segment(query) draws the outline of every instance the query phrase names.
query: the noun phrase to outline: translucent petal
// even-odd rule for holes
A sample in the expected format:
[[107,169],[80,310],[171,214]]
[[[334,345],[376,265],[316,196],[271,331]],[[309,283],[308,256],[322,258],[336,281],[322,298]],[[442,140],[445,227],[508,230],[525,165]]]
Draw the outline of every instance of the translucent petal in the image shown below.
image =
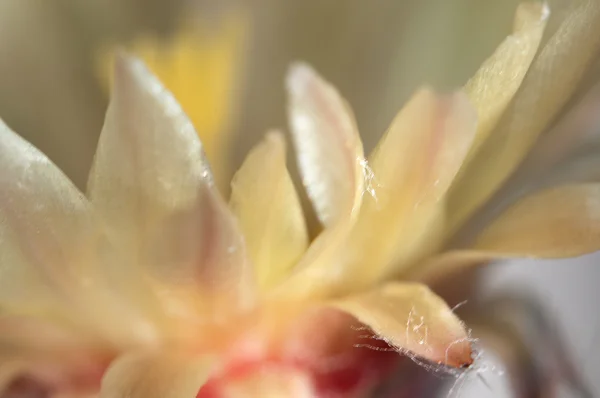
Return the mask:
[[308,237],[304,217],[298,196],[286,167],[285,144],[280,132],[272,132],[250,152],[240,169],[233,178],[231,200],[231,206],[238,220],[245,237],[250,257],[256,269],[257,282],[261,288],[266,289],[278,283],[290,270],[302,255],[308,246]]
[[0,305],[5,308],[37,310],[57,305],[65,297],[74,294],[77,286],[83,284],[91,263],[83,260],[88,256],[96,225],[88,201],[50,160],[30,144],[14,133],[0,120],[0,165],[2,169],[0,176]]
[[316,74],[308,65],[296,64],[291,68],[287,78],[287,84],[289,95],[289,114],[292,136],[294,140],[299,165],[304,185],[321,221],[325,226],[329,226],[344,217],[357,214],[361,202],[364,178],[363,172],[364,162],[362,143],[359,136],[354,118],[348,106],[335,89]]
[[600,249],[600,184],[583,184],[559,187],[537,193],[523,199],[511,207],[482,232],[472,247],[476,250],[497,253],[511,253],[511,256],[554,258],[572,257],[592,252]]
[[192,398],[196,396],[200,388],[208,378],[211,367],[212,361],[204,357],[197,357],[161,352],[157,353],[136,353],[122,356],[114,361],[109,368],[103,378],[100,394],[100,398]]
[[342,299],[333,303],[333,306],[354,316],[360,321],[371,328],[378,336],[393,346],[422,358],[438,363],[456,367],[461,367],[469,365],[473,362],[471,346],[466,331],[460,321],[442,299],[437,296],[424,285],[408,283],[389,283],[376,290]]
[[455,230],[494,193],[524,158],[544,128],[549,125],[576,89],[577,85],[596,54],[600,45],[600,3],[595,0],[582,0],[574,2],[569,11],[558,17],[563,18],[534,61],[517,94],[494,131],[470,163],[452,190],[449,203],[450,229]]
[[600,250],[600,184],[581,184],[553,188],[530,195],[519,201],[503,213],[482,232],[468,250],[455,250],[441,254],[413,268],[407,276],[412,280],[418,280],[430,283],[441,279],[450,274],[469,267],[487,263],[496,259],[533,257],[538,258],[561,258],[574,257]]
[[122,274],[120,280],[137,279],[146,272],[152,277],[161,281],[160,286],[166,289],[175,286],[200,286],[215,292],[227,293],[229,300],[238,304],[247,302],[252,283],[251,269],[246,258],[243,241],[234,219],[213,186],[210,171],[204,157],[201,144],[190,122],[174,99],[139,61],[119,56],[115,68],[115,84],[89,182],[89,195],[94,205],[108,223],[115,243],[121,246],[121,256],[114,269]]
[[374,187],[374,196],[365,199],[348,252],[349,261],[354,261],[353,269],[347,273],[354,279],[353,283],[368,284],[384,275],[401,270],[409,262],[435,248],[441,239],[444,225],[443,198],[456,175],[471,145],[475,133],[476,119],[475,112],[464,94],[460,93],[447,96],[438,95],[427,89],[421,89],[397,116],[369,160],[373,175],[371,183]]
[[407,280],[417,281],[431,285],[442,281],[448,276],[468,268],[486,264],[498,258],[493,253],[471,250],[452,250],[427,259],[422,264],[417,264],[409,270],[404,276]]
[[466,84],[465,91],[476,109],[478,116],[478,123],[477,134],[469,156],[472,157],[480,146],[488,137],[520,86],[540,44],[549,12],[548,5],[540,3],[522,3],[518,8],[516,13],[514,33],[505,39],[490,58],[488,58],[472,78]]
[[600,182],[600,131],[597,127],[600,123],[600,113],[596,112],[600,105],[600,83],[588,91],[587,95],[571,107],[552,128],[542,136],[515,172],[490,200],[471,218],[464,224],[453,238],[453,246],[464,246],[464,242],[470,242],[487,225],[503,211],[523,197],[540,190],[568,184]]

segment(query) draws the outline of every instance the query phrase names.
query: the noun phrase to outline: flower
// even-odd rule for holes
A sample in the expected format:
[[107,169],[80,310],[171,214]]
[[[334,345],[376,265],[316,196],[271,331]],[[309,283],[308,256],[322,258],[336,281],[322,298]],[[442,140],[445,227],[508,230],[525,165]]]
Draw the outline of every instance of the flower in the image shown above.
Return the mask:
[[[114,88],[90,177],[87,195],[82,194],[45,156],[3,125],[0,129],[0,235],[1,381],[25,374],[55,396],[99,395],[109,397],[363,396],[390,371],[395,356],[384,350],[391,348],[452,368],[469,367],[473,362],[470,338],[464,326],[444,301],[423,284],[455,267],[484,262],[493,258],[530,255],[541,257],[573,256],[599,249],[598,204],[600,189],[596,184],[565,185],[535,193],[517,202],[487,226],[468,249],[445,250],[466,222],[516,169],[542,131],[567,102],[600,45],[600,3],[584,0],[550,24],[546,5],[525,4],[518,9],[515,30],[460,92],[439,95],[429,88],[420,89],[396,117],[373,154],[366,160],[351,110],[336,90],[305,64],[294,64],[287,77],[291,130],[302,178],[323,231],[310,243],[297,193],[286,168],[284,139],[273,131],[250,153],[233,180],[229,207],[216,190],[198,135],[174,98],[140,61],[121,55],[116,62]],[[359,346],[368,344],[384,351]]]

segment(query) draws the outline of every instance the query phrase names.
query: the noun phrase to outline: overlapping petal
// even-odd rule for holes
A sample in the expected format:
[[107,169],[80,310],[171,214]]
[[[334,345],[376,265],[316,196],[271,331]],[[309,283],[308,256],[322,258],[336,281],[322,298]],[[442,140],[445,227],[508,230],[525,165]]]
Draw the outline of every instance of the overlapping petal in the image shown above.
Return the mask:
[[459,270],[500,259],[533,257],[538,258],[563,258],[574,257],[600,250],[600,184],[590,183],[556,187],[538,192],[524,198],[511,206],[489,225],[483,231],[467,249],[450,251],[439,255],[412,269],[409,275],[410,279],[422,280],[432,282]]
[[469,159],[476,154],[481,145],[488,137],[496,125],[520,86],[531,64],[538,49],[550,11],[547,4],[537,3],[523,3],[517,9],[513,34],[507,37],[467,83],[464,89],[476,109],[479,118],[476,136],[469,155]]
[[203,356],[195,356],[171,352],[143,352],[126,354],[114,361],[109,368],[104,376],[100,393],[100,398],[194,398],[209,376],[213,363],[211,359]]
[[485,202],[514,171],[543,131],[567,102],[576,89],[578,83],[600,48],[600,3],[594,0],[581,0],[573,3],[569,12],[558,14],[554,23],[559,26],[553,32],[533,62],[518,92],[495,129],[474,157],[451,192],[449,203],[450,225],[454,232],[469,216]]
[[434,362],[456,367],[468,366],[473,362],[471,347],[468,335],[460,321],[442,299],[437,296],[424,285],[407,283],[389,283],[379,288],[360,294],[349,296],[332,303],[333,306],[356,317],[360,321],[371,328],[377,335],[391,345],[396,347],[400,350]]
[[267,134],[266,138],[251,151],[233,179],[232,184],[231,205],[246,239],[250,257],[255,267],[258,285],[264,289],[270,288],[282,280],[304,253],[308,245],[308,236],[302,208],[295,188],[286,167],[285,146],[284,140],[280,133],[272,132]]
[[287,77],[291,131],[303,182],[317,214],[325,229],[312,243],[306,253],[296,267],[293,276],[277,289],[276,295],[298,298],[325,296],[331,294],[332,286],[338,284],[342,281],[333,270],[337,255],[342,249],[348,235],[357,218],[363,199],[365,176],[367,172],[362,145],[350,107],[335,89],[308,66],[303,64],[296,64],[290,70]]
[[41,310],[57,304],[67,296],[71,295],[89,274],[91,262],[81,261],[88,258],[91,241],[95,232],[94,218],[88,201],[50,160],[33,146],[11,131],[4,123],[0,121],[0,163],[3,171],[0,176],[0,286],[0,302],[3,307]]
[[303,182],[319,218],[325,226],[330,226],[347,216],[356,216],[359,209],[363,192],[364,172],[364,160],[362,144],[354,118],[349,107],[333,86],[323,80],[306,64],[296,64],[291,68],[287,78],[287,84],[289,95],[289,114],[291,130],[294,141]]
[[559,258],[574,257],[600,249],[600,184],[581,184],[554,188],[537,193],[523,199],[512,206],[487,227],[474,243],[473,249],[495,253],[510,253],[514,256],[525,257]]
[[147,275],[161,282],[165,290],[174,285],[199,288],[227,294],[228,300],[236,306],[249,304],[252,288],[252,271],[246,256],[244,243],[235,221],[213,185],[209,168],[204,156],[201,144],[193,127],[175,100],[139,61],[120,56],[116,63],[114,88],[89,181],[89,196],[94,206],[107,223],[115,243],[119,245],[121,257],[119,267],[123,279],[135,280]]
[[[366,199],[353,235],[353,242],[348,252],[349,261],[353,263],[348,270],[348,276],[354,278],[351,285],[367,286],[385,275],[398,272],[410,262],[430,251],[435,250],[444,237],[445,217],[443,199],[470,148],[475,133],[476,121],[475,112],[464,94],[438,95],[427,88],[416,93],[395,119],[370,158],[370,164],[373,175],[374,196]],[[359,249],[358,253],[352,247]]]

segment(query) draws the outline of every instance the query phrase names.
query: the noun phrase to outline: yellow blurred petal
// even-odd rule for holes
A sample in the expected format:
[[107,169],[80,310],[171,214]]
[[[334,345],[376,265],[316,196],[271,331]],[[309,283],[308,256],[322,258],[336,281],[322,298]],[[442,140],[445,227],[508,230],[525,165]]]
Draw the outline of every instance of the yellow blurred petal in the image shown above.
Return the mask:
[[272,132],[250,152],[240,169],[233,178],[231,200],[231,207],[238,219],[246,241],[250,257],[256,269],[257,281],[262,289],[267,289],[278,283],[296,263],[308,246],[308,237],[304,217],[298,196],[286,167],[285,142],[280,133]]
[[461,175],[449,198],[448,213],[451,218],[449,224],[454,232],[468,217],[496,192],[499,187],[516,168],[536,141],[539,135],[554,119],[576,89],[578,84],[597,52],[600,45],[600,3],[596,0],[582,0],[573,2],[570,10],[543,47],[532,64],[518,92],[497,126]]
[[351,246],[360,248],[358,255],[349,248],[349,257],[355,261],[354,269],[349,273],[356,283],[367,284],[387,273],[400,271],[412,260],[436,248],[441,238],[444,225],[443,198],[457,173],[471,145],[475,133],[476,119],[475,112],[464,94],[458,93],[447,96],[438,95],[427,89],[421,89],[400,112],[393,122],[370,159],[376,196],[365,199]]
[[509,253],[513,256],[553,258],[572,257],[592,252],[600,249],[600,184],[583,184],[555,188],[534,194],[521,200],[511,207],[482,232],[473,246],[474,250],[496,253]]
[[140,272],[147,272],[163,285],[210,288],[212,292],[227,293],[227,297],[237,304],[248,303],[252,284],[252,270],[246,258],[244,244],[234,218],[213,185],[211,174],[203,153],[202,146],[193,127],[175,100],[139,61],[121,56],[116,63],[114,88],[89,181],[89,193],[92,203],[107,222],[115,244],[121,248],[118,272],[123,273],[123,278],[140,279]]
[[230,382],[223,386],[219,396],[223,398],[246,398],[250,397],[265,398],[313,398],[318,394],[314,390],[313,386],[314,382],[306,372],[298,371],[277,365],[272,365],[264,364],[258,374],[252,374],[246,377]]
[[473,363],[471,345],[466,332],[461,322],[443,300],[430,291],[425,285],[408,283],[389,283],[376,290],[342,299],[331,304],[332,306],[350,314],[369,327],[382,339],[403,351],[434,362],[455,367],[463,367]]
[[476,73],[466,84],[465,91],[476,109],[478,116],[477,134],[468,158],[473,156],[482,143],[486,140],[520,86],[538,49],[550,11],[546,3],[523,3],[518,7],[515,18],[515,26],[514,33],[506,38],[491,57],[487,59]]
[[360,207],[363,190],[364,176],[364,163],[362,143],[359,136],[355,121],[350,109],[335,88],[321,78],[309,66],[302,64],[295,64],[288,73],[287,82],[289,97],[289,116],[291,129],[303,182],[319,218],[325,226],[330,226],[343,218],[356,215]]
[[100,394],[100,398],[194,398],[207,379],[211,369],[212,361],[204,357],[196,357],[167,353],[136,353],[123,356],[115,360],[110,366],[103,378]]

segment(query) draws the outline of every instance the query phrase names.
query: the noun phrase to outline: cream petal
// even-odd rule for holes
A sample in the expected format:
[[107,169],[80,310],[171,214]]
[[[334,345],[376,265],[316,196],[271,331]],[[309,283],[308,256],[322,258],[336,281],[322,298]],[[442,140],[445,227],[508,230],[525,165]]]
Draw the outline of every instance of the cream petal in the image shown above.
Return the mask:
[[370,158],[376,196],[365,199],[348,252],[350,261],[354,262],[347,274],[354,279],[353,284],[367,285],[385,275],[399,272],[411,261],[435,249],[443,237],[444,217],[443,198],[461,166],[475,135],[476,115],[465,95],[461,93],[446,96],[438,95],[426,88],[417,93],[398,115]]
[[422,263],[414,266],[403,276],[408,280],[417,281],[431,285],[444,280],[444,278],[469,268],[486,264],[498,258],[493,253],[471,250],[452,250],[427,259]]
[[88,201],[56,166],[43,154],[8,128],[4,123],[0,121],[0,166],[2,170],[0,180],[0,306],[12,308],[19,307],[34,310],[58,305],[62,298],[73,295],[77,288],[83,283],[91,265],[86,259],[95,230],[95,221]]
[[500,259],[533,257],[538,258],[564,258],[577,256],[600,250],[600,184],[581,184],[557,187],[533,194],[522,199],[505,211],[480,234],[470,248],[465,250],[453,250],[432,258],[410,270],[407,277],[412,280],[424,281],[431,283],[440,280],[446,276],[466,268],[480,265]]
[[298,196],[290,176],[286,168],[285,143],[280,132],[267,133],[267,137],[250,152],[240,169],[232,180],[231,207],[238,220],[246,240],[250,257],[256,269],[257,282],[262,289],[269,289],[284,278],[308,247],[308,236],[303,213]]
[[470,365],[473,361],[470,341],[462,323],[442,299],[437,296],[424,285],[413,283],[389,283],[375,290],[342,299],[331,303],[332,306],[350,314],[369,327],[382,339],[401,350],[433,362],[455,367],[462,367]]
[[496,253],[511,253],[511,256],[553,258],[572,257],[592,252],[600,249],[600,184],[582,184],[554,188],[534,194],[521,200],[509,208],[487,227],[476,240],[473,246],[474,250]]
[[198,392],[209,376],[211,369],[212,361],[205,357],[195,357],[188,355],[158,352],[160,353],[136,353],[128,354],[116,359],[110,366],[103,378],[99,398],[195,398]]
[[478,124],[477,133],[472,147],[469,154],[469,159],[473,156],[494,128],[520,86],[533,60],[539,46],[550,11],[547,4],[537,3],[522,3],[516,11],[514,32],[503,41],[491,57],[487,59],[476,73],[465,85],[465,91],[476,109],[478,116]]
[[124,280],[140,279],[140,272],[160,280],[161,295],[174,286],[197,286],[226,294],[235,304],[248,303],[252,284],[251,268],[246,258],[243,240],[233,217],[213,185],[211,174],[196,132],[176,101],[140,61],[120,55],[116,62],[114,87],[89,182],[89,197],[108,224],[115,243],[121,246],[121,262],[116,266]]
[[575,91],[579,82],[592,61],[600,46],[600,4],[595,0],[582,0],[573,2],[568,12],[559,14],[556,18],[563,18],[532,64],[517,94],[496,128],[463,173],[452,190],[448,206],[451,230],[455,230],[498,189],[524,158],[541,133],[553,120]]
[[305,187],[321,222],[328,227],[343,218],[356,215],[361,203],[364,181],[364,158],[362,145],[354,118],[349,107],[334,88],[320,77],[309,66],[302,64],[294,64],[288,73],[287,82],[289,97],[289,116],[292,135],[295,144],[298,162]]

